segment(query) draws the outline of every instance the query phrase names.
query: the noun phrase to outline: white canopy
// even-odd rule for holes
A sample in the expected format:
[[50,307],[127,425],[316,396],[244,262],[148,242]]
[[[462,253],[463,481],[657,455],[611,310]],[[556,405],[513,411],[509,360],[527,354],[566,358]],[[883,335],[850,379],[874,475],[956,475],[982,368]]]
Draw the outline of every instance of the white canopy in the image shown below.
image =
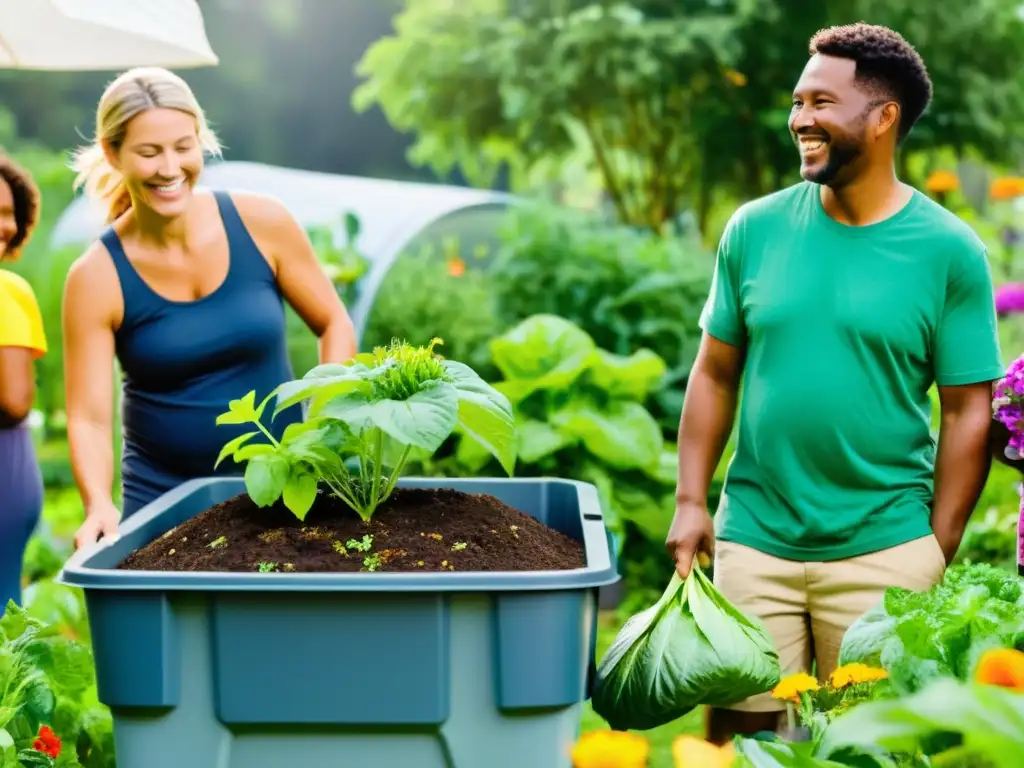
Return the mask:
[[218,60],[207,39],[202,14],[195,0],[0,0],[0,68],[61,71],[120,70],[140,66],[158,66],[180,68],[217,65]]

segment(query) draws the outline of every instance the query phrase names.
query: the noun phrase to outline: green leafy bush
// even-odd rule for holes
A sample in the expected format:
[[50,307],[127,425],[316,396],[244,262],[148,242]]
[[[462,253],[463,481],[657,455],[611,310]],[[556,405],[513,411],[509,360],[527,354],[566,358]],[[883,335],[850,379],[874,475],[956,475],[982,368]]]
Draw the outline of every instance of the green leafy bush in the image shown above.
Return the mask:
[[115,760],[112,721],[109,710],[98,701],[93,658],[89,645],[61,636],[58,625],[47,624],[31,617],[11,600],[0,620],[0,766],[50,766],[54,761],[33,747],[42,726],[51,728],[62,743],[58,763],[63,768],[114,768]]
[[452,242],[445,254],[430,246],[400,256],[384,279],[375,298],[363,335],[363,348],[387,345],[392,338],[402,338],[414,345],[424,346],[435,336],[445,339],[446,355],[469,364],[486,378],[490,378],[486,343],[505,328],[498,313],[495,293],[497,280],[482,269],[466,268],[467,260],[459,254],[458,246]]
[[[589,334],[570,321],[556,315],[542,314],[526,319],[490,343],[491,356],[502,377],[492,386],[508,398],[514,409],[516,421],[516,448],[520,475],[570,477],[595,484],[600,494],[609,529],[622,533],[624,521],[629,521],[648,537],[663,541],[674,505],[677,460],[675,446],[664,441],[657,421],[644,405],[651,393],[656,391],[667,369],[663,359],[648,349],[639,349],[629,356],[621,356],[600,348]],[[461,440],[455,451],[456,466],[449,470],[463,474],[485,473],[492,458],[472,440]]]
[[602,349],[624,357],[646,348],[669,366],[652,396],[651,409],[666,435],[677,430],[684,389],[700,341],[699,316],[710,287],[714,259],[695,240],[660,236],[608,222],[594,215],[552,206],[528,205],[512,211],[501,233],[502,245],[488,274],[498,296],[499,307],[508,326],[537,314],[559,315],[578,325]]

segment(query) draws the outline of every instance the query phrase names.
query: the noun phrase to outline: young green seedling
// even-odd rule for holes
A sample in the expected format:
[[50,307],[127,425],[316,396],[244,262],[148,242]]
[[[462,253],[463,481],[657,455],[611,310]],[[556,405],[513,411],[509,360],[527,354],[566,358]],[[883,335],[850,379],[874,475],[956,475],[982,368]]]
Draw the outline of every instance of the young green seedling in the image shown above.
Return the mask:
[[[229,457],[246,464],[245,481],[248,494],[258,506],[268,506],[280,500],[300,519],[305,519],[321,483],[368,522],[377,508],[390,497],[413,450],[434,453],[457,428],[495,456],[510,476],[515,466],[515,425],[509,400],[481,379],[469,366],[440,358],[433,351],[440,340],[435,339],[428,347],[416,347],[397,341],[356,357],[350,363],[318,365],[299,380],[286,383],[257,405],[254,391],[230,403],[228,412],[218,417],[217,424],[253,424],[257,428],[232,439],[221,452],[217,464]],[[304,401],[307,407],[305,422],[288,426],[279,441],[261,422],[270,398],[276,398],[275,414]],[[261,434],[267,442],[250,442]]]

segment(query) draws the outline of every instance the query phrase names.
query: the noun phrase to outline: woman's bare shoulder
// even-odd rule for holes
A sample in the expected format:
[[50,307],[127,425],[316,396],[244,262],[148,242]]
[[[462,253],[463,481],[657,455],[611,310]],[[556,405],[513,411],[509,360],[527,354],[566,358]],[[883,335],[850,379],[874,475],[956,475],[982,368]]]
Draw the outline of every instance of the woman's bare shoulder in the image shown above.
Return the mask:
[[74,312],[85,312],[94,317],[113,320],[123,315],[123,302],[118,275],[112,259],[107,249],[101,241],[97,240],[88,246],[84,252],[73,262],[69,270],[65,284],[65,303],[68,310]]

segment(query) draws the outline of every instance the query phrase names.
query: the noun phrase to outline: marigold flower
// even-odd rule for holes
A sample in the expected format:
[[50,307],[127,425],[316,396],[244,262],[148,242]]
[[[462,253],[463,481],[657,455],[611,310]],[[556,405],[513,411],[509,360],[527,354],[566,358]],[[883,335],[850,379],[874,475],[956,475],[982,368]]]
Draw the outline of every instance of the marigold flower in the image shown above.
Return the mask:
[[691,735],[684,735],[675,739],[672,746],[675,768],[731,768],[736,758],[736,753],[732,742],[720,747]]
[[995,200],[1011,200],[1024,195],[1024,178],[1018,177],[998,177],[990,184],[990,197]]
[[837,668],[829,677],[829,684],[832,688],[839,689],[852,685],[874,682],[887,678],[889,674],[883,669],[876,668],[860,663],[852,663]]
[[43,725],[40,729],[37,737],[33,744],[33,749],[47,755],[55,760],[59,757],[62,748],[61,741],[49,726]]
[[816,691],[820,688],[817,679],[810,675],[805,673],[798,673],[786,677],[782,679],[772,692],[772,696],[776,699],[790,701],[799,703],[800,693]]
[[935,194],[940,194],[944,192],[951,192],[960,185],[960,181],[952,171],[933,171],[928,177],[924,184],[924,188]]
[[460,277],[465,274],[466,268],[466,264],[460,257],[452,257],[447,260],[447,268],[449,275],[456,277]]
[[975,673],[975,679],[979,683],[1004,687],[1017,691],[1024,692],[1024,653],[1013,649],[994,649],[984,652],[980,658]]
[[642,737],[625,731],[599,730],[583,734],[577,742],[572,752],[573,768],[646,768],[651,745]]

